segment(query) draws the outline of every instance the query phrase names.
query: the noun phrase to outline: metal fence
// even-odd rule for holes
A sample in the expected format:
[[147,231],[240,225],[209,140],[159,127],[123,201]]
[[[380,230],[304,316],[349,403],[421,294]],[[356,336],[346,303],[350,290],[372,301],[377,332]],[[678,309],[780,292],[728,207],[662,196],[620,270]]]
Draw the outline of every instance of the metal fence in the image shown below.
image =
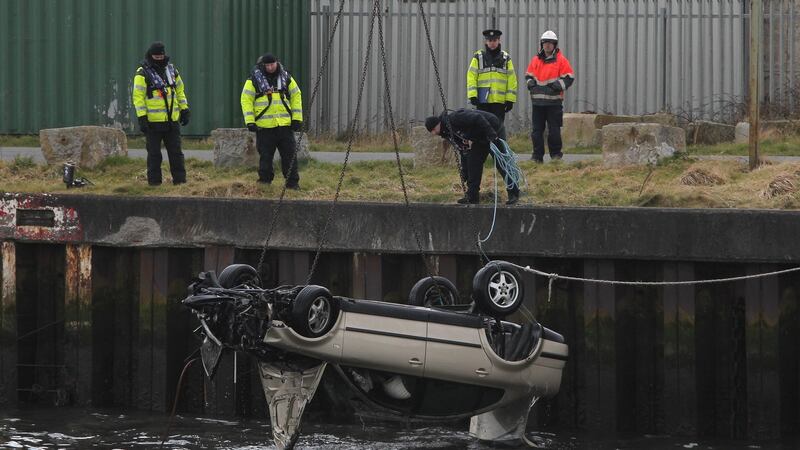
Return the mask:
[[[510,52],[521,87],[518,105],[506,119],[510,129],[520,129],[529,125],[529,100],[523,84],[525,68],[539,47],[539,36],[549,28],[559,34],[559,46],[572,63],[577,80],[566,96],[565,110],[572,112],[593,111],[620,114],[641,114],[659,111],[675,111],[688,116],[730,121],[740,118],[747,92],[748,60],[749,0],[430,0],[423,3],[430,25],[432,40],[449,108],[466,107],[465,75],[472,52],[483,47],[481,30],[494,26],[503,30],[502,48]],[[412,124],[442,109],[417,0],[386,0],[382,2],[384,26],[395,119],[401,126]],[[347,130],[354,115],[361,68],[366,57],[372,0],[347,0],[318,99],[310,114],[317,131],[341,134]],[[767,0],[765,4],[764,81],[764,100],[794,112],[798,33],[795,18],[800,6],[797,0]],[[387,130],[383,80],[377,48],[377,25],[358,130],[374,133]],[[336,0],[311,0],[311,79],[318,72],[339,4]]]

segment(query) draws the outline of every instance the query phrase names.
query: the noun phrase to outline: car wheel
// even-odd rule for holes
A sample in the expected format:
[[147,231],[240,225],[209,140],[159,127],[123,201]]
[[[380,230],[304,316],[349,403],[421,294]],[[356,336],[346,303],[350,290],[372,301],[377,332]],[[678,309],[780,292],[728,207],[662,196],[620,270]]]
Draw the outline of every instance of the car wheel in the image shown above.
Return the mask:
[[338,303],[326,288],[320,286],[308,285],[303,288],[297,295],[293,301],[291,313],[291,324],[293,329],[302,336],[313,338],[319,337],[325,335],[334,325],[338,317],[339,309]]
[[506,316],[516,311],[522,304],[524,297],[524,292],[520,274],[515,265],[502,261],[492,261],[477,272],[473,280],[473,297],[477,304],[486,312],[495,316]]
[[420,279],[412,288],[409,295],[409,305],[430,307],[456,305],[459,296],[456,288],[450,280],[440,276],[431,276]]
[[256,269],[249,265],[245,264],[234,264],[226,267],[218,277],[218,281],[223,288],[230,289],[243,284],[260,287],[261,285],[261,281]]

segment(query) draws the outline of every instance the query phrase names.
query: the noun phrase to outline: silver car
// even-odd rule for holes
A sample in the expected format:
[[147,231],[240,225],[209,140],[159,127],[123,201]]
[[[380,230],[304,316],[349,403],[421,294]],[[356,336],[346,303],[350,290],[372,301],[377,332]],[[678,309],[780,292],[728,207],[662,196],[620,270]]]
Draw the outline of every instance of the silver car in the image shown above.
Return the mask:
[[274,438],[278,448],[290,448],[294,444],[305,405],[312,397],[328,363],[361,401],[399,416],[433,419],[471,417],[470,431],[477,439],[493,441],[526,440],[524,435],[529,410],[538,398],[556,395],[569,350],[562,336],[532,320],[522,325],[502,320],[521,306],[524,288],[516,265],[494,260],[478,271],[473,279],[472,305],[466,310],[453,310],[458,294],[450,281],[441,277],[424,277],[411,290],[409,305],[336,297],[322,286],[310,285],[263,289],[255,269],[243,264],[229,266],[217,278],[213,272],[202,273],[183,303],[193,309],[200,320],[203,340],[201,355],[206,372],[211,377],[224,347],[246,352],[258,357],[262,384],[269,404]]

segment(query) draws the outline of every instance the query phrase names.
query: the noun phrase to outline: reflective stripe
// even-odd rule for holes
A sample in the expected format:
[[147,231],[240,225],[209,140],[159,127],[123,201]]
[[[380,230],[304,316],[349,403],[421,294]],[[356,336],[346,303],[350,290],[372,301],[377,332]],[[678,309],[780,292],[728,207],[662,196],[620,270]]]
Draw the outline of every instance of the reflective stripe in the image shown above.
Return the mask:
[[146,87],[145,86],[135,85],[134,84],[134,89],[140,90],[142,91],[146,91]]
[[478,81],[478,87],[487,87],[491,85],[493,83],[497,83],[506,84],[508,80],[505,78],[499,78],[493,77],[491,78],[488,77],[484,78],[479,78]]
[[137,110],[135,111],[147,111],[147,108],[145,107],[139,107],[138,105],[135,109]]
[[532,100],[533,99],[555,100],[561,100],[561,96],[559,95],[554,95],[538,94],[535,94],[531,95]]
[[289,118],[290,120],[291,116],[288,114],[266,114],[262,116],[262,119],[267,118],[265,119],[276,118]]
[[298,110],[296,109],[292,109],[292,113],[295,114],[302,114],[302,109]]
[[568,73],[567,74],[563,74],[562,73],[561,78],[575,78],[574,74],[572,73]]
[[265,106],[269,104],[269,101],[263,100],[259,100],[255,102],[255,106]]
[[294,88],[289,91],[289,95],[292,95],[298,92],[299,92],[299,88],[297,87]]
[[477,71],[479,74],[495,72],[493,73],[507,74],[510,72],[509,71],[505,69],[493,67],[488,68],[480,69]]
[[559,80],[559,77],[554,78],[546,80],[539,80],[534,76],[530,74],[526,74],[528,75],[532,77],[532,78],[538,85],[543,86],[547,85],[551,83]]
[[256,94],[256,92],[248,89],[243,89],[243,94],[247,94],[253,96],[257,95]]
[[187,100],[179,100],[179,104],[188,104]]
[[468,88],[468,92],[476,92],[477,90],[477,88],[472,86]]
[[474,67],[470,66],[468,70],[468,71],[473,73],[478,72],[478,71],[479,70]]
[[507,92],[507,94],[514,95],[518,94],[516,89],[509,89]]
[[167,110],[165,109],[148,109],[148,113],[167,113]]
[[244,116],[254,116],[254,113],[252,112],[246,112],[245,111]]
[[566,90],[566,87],[565,82],[561,79],[558,80],[558,81],[561,86],[562,91]]

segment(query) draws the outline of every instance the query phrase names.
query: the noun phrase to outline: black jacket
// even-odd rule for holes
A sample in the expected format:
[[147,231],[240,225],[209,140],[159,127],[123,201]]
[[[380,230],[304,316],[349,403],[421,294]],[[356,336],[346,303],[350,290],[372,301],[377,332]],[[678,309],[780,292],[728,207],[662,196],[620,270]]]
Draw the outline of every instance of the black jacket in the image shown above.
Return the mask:
[[[490,142],[499,137],[502,128],[502,124],[498,118],[493,114],[486,111],[467,109],[460,109],[449,113],[445,112],[440,116],[441,126],[440,136],[446,139],[455,138],[456,142],[458,139],[482,142]],[[454,136],[449,135],[452,129]]]

